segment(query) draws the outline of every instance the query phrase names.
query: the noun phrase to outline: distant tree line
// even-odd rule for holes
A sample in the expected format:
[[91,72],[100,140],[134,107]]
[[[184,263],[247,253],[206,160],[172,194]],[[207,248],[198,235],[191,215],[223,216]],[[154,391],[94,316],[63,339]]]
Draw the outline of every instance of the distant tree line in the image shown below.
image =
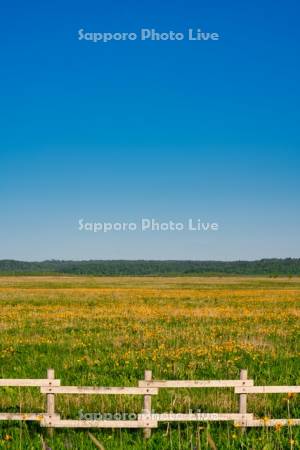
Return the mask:
[[263,259],[255,261],[234,261],[230,262],[218,261],[196,261],[166,260],[162,261],[152,260],[92,260],[78,261],[48,260],[40,262],[30,262],[11,260],[0,260],[0,274],[63,274],[86,275],[159,275],[171,276],[182,275],[268,275],[272,276],[281,275],[300,275],[300,259],[287,258],[285,259]]

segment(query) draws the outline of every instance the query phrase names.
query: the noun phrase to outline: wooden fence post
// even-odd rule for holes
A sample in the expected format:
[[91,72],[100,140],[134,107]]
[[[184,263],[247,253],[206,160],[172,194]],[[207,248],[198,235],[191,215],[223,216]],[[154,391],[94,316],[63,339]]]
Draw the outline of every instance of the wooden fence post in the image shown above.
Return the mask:
[[[50,416],[54,416],[55,412],[55,395],[51,393],[48,393],[47,395],[46,393],[47,411],[47,415]],[[56,378],[55,377],[54,369],[48,369],[47,372],[47,376],[48,380],[52,380]],[[53,428],[49,428],[49,434],[52,435],[53,433]],[[50,421],[51,423],[51,419],[50,417]]]
[[[148,415],[150,416],[152,412],[152,399],[151,395],[145,395],[144,398],[144,405],[143,414]],[[152,371],[150,370],[145,370],[144,375],[145,382],[146,381],[151,381],[152,379]],[[151,428],[144,428],[144,438],[146,439],[150,438],[151,434]]]
[[[247,394],[240,394],[239,399],[239,413],[242,414],[247,414]],[[247,380],[248,376],[248,372],[246,369],[242,369],[240,372],[240,380]],[[246,428],[245,426],[242,426],[241,430],[243,431],[241,432],[245,432]]]

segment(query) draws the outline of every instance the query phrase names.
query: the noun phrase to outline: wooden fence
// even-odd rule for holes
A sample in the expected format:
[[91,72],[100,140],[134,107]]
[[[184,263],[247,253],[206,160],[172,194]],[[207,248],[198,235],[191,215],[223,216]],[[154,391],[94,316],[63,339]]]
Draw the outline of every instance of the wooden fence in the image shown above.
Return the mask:
[[[38,421],[42,427],[53,428],[144,428],[144,435],[147,439],[151,434],[151,429],[157,427],[160,422],[190,422],[233,421],[236,426],[240,427],[244,430],[248,427],[270,427],[278,425],[300,425],[300,419],[293,418],[275,419],[263,419],[255,418],[253,414],[247,411],[247,396],[253,394],[293,394],[300,393],[300,386],[254,386],[253,379],[248,379],[246,370],[240,371],[240,379],[234,380],[153,380],[151,371],[145,371],[144,380],[140,381],[137,387],[99,387],[61,386],[60,380],[55,378],[54,369],[48,369],[47,379],[0,379],[0,387],[40,387],[40,392],[46,396],[46,411],[42,413],[0,413],[0,420]],[[55,409],[55,397],[60,394],[71,395],[143,395],[144,403],[143,411],[137,415],[137,420],[108,420],[62,419]],[[239,411],[226,413],[161,413],[157,414],[152,412],[152,396],[157,395],[160,389],[179,389],[182,388],[233,388],[235,394],[239,395]]]

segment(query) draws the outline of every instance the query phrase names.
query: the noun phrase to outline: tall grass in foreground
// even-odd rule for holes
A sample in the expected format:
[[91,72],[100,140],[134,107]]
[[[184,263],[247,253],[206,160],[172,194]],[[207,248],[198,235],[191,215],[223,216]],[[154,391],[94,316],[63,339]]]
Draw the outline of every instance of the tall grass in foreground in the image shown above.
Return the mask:
[[[300,384],[300,339],[300,279],[234,278],[162,278],[20,277],[0,277],[0,302],[1,306],[0,327],[0,378],[44,378],[48,367],[53,367],[63,384],[78,385],[136,386],[145,369],[152,369],[155,379],[215,379],[238,378],[240,369],[246,367],[256,384]],[[142,431],[115,430],[91,431],[106,449],[210,449],[213,441],[218,449],[300,449],[300,427],[253,429],[243,434],[231,424],[161,424],[148,442],[143,441]],[[55,430],[52,439],[35,423],[0,423],[0,448],[23,449],[42,449],[42,438],[51,449],[93,449],[95,445],[85,431]],[[162,390],[152,404],[155,412],[186,412],[199,409],[204,412],[234,412],[238,410],[237,398],[230,389],[184,390]],[[91,396],[58,396],[56,409],[64,418],[79,418],[80,411],[87,413],[141,412],[142,400],[137,397]],[[250,395],[247,409],[258,416],[279,418],[300,417],[300,403],[298,397],[289,398],[285,395]],[[36,389],[1,388],[0,412],[44,412],[44,399]]]

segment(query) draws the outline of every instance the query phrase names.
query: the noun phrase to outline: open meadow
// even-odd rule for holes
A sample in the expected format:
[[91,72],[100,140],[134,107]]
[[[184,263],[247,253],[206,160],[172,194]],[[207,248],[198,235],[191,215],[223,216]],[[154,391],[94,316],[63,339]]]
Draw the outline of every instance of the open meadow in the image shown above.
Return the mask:
[[[48,367],[54,368],[56,376],[65,385],[102,386],[137,386],[137,381],[143,379],[145,369],[151,369],[155,379],[238,379],[240,369],[246,368],[256,384],[300,385],[300,278],[224,277],[81,277],[77,276],[19,277],[1,276],[0,281],[0,362],[1,378],[45,378]],[[300,427],[250,429],[243,433],[231,423],[197,424],[159,424],[145,443],[142,430],[91,430],[105,449],[212,449],[211,436],[217,449],[300,449]],[[41,433],[51,449],[96,449],[85,430],[55,430],[52,438],[35,423],[2,422],[0,426],[0,448],[23,449],[41,449]],[[170,390],[160,391],[158,397],[153,399],[153,409],[157,412],[186,412],[199,409],[204,412],[238,412],[238,399],[232,389]],[[141,412],[143,398],[119,396],[61,396],[57,397],[56,409],[65,418],[77,418],[84,413],[108,413]],[[277,418],[300,417],[300,396],[272,395],[249,395],[248,410],[263,418]],[[0,412],[44,412],[44,399],[38,388],[1,388]]]

